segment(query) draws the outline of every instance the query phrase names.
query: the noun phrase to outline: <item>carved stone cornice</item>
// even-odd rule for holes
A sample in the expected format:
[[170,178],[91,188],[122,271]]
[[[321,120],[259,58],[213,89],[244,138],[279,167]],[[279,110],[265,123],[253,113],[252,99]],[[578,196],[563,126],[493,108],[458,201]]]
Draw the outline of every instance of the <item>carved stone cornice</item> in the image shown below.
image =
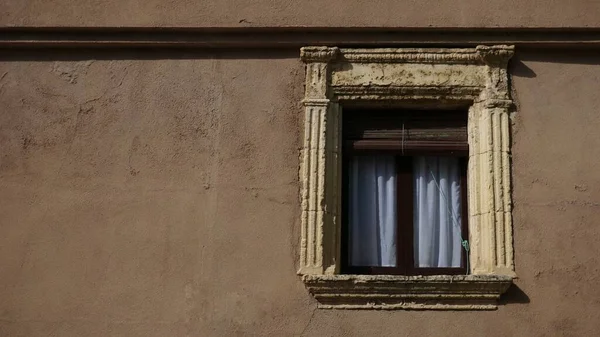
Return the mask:
[[469,275],[407,276],[376,275],[304,275],[303,280],[311,294],[318,300],[320,308],[346,309],[410,309],[465,310],[493,310],[497,308],[497,300],[508,288],[512,283],[512,278],[508,276],[479,275]]
[[313,62],[320,62],[327,63],[337,57],[339,53],[339,48],[335,47],[303,47],[300,51],[300,56],[302,61],[306,63]]

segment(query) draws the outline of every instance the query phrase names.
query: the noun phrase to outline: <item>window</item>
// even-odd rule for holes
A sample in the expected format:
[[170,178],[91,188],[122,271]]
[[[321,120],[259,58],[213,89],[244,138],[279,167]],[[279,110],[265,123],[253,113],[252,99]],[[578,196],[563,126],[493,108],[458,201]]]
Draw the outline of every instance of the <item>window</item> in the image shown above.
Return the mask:
[[384,309],[491,310],[497,307],[497,299],[507,290],[515,276],[513,257],[510,170],[510,116],[513,106],[509,91],[508,62],[513,53],[513,46],[478,46],[464,49],[429,48],[425,49],[342,49],[334,47],[306,47],[301,49],[301,57],[306,66],[303,143],[300,153],[301,221],[298,273],[310,293],[317,299],[320,308],[343,309]]
[[468,155],[467,130],[467,111],[413,111],[397,110],[344,110],[343,115],[343,149],[342,262],[341,271],[345,274],[422,275],[467,274],[468,243],[466,174]]

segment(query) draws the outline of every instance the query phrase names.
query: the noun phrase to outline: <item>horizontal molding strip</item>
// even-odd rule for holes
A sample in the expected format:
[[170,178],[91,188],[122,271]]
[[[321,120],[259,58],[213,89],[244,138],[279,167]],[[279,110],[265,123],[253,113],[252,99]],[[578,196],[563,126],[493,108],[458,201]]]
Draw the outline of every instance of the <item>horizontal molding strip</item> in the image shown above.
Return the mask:
[[515,45],[521,48],[559,48],[594,49],[600,47],[600,28],[386,28],[360,27],[344,28],[307,27],[242,27],[220,28],[152,28],[118,27],[94,28],[88,27],[0,27],[0,49],[57,48],[199,48],[204,49],[227,48],[245,48],[297,49],[309,45],[348,47],[401,46],[423,46],[466,47],[484,44],[502,44]]

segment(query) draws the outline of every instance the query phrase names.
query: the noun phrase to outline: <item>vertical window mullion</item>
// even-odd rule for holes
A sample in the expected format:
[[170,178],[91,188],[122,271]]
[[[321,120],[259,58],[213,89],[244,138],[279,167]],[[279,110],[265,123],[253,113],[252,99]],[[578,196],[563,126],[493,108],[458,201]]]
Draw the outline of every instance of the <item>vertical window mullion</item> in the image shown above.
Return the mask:
[[412,229],[413,221],[413,204],[412,171],[412,162],[411,157],[396,156],[397,182],[397,239],[398,261],[397,265],[399,270],[402,274],[411,274],[412,266],[413,233]]
[[413,161],[414,157],[406,157],[406,169],[407,181],[405,188],[407,207],[408,211],[404,223],[404,229],[406,233],[406,256],[407,274],[410,275],[414,274],[414,203],[414,182]]

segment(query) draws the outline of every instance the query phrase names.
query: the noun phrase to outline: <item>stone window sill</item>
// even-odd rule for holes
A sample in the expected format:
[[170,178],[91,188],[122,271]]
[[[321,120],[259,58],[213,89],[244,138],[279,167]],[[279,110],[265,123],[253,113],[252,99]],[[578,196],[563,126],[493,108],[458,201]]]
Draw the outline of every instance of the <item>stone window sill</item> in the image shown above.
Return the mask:
[[418,276],[366,275],[304,275],[303,280],[309,291],[317,299],[319,308],[332,309],[402,309],[425,310],[493,310],[497,308],[497,300],[509,287],[512,283],[513,278],[509,276],[491,275],[454,275]]

